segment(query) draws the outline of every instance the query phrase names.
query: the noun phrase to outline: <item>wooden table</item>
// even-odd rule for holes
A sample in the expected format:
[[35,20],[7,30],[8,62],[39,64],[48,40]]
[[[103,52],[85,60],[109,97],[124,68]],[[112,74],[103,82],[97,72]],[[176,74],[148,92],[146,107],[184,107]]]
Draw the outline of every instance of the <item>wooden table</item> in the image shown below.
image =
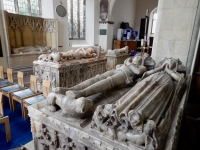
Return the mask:
[[128,46],[129,47],[129,51],[132,50],[136,50],[137,48],[137,41],[133,41],[131,40],[129,41],[115,40],[114,41],[113,49],[119,49],[123,47]]

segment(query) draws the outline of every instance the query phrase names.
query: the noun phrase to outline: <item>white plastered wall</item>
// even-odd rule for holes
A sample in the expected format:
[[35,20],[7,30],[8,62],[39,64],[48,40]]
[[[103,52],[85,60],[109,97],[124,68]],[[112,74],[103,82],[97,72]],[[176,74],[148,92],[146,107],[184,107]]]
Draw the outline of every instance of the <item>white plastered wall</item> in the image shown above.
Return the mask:
[[[65,51],[69,50],[69,46],[68,29],[68,19],[67,15],[63,17],[59,17],[56,13],[56,11],[55,11],[57,6],[60,5],[60,0],[41,0],[42,4],[42,17],[45,18],[53,18],[58,20],[58,51]],[[67,0],[62,0],[62,4],[67,10]]]
[[[68,31],[68,21],[67,14],[64,18],[63,16],[62,18],[57,15],[55,11],[57,5],[60,5],[60,0],[41,0],[42,2],[42,17],[45,18],[51,18],[58,19],[58,46],[63,46],[58,48],[60,52],[61,51],[67,51],[71,49],[73,49],[84,46],[94,45],[98,45],[100,43],[98,42],[99,36],[98,38],[99,32],[99,19],[98,21],[99,15],[99,1],[97,0],[86,0],[86,20],[85,29],[86,35],[85,40],[69,40]],[[62,0],[62,4],[67,10],[67,0]]]
[[85,29],[86,37],[85,35],[85,40],[69,40],[69,45],[71,49],[77,48],[83,46],[90,46],[97,45],[100,43],[98,42],[99,36],[99,19],[98,21],[99,15],[99,1],[97,0],[86,0],[86,16]]
[[114,23],[113,32],[113,38],[116,38],[117,36],[117,29],[121,28],[120,27],[121,22],[128,22],[130,27],[134,28],[136,12],[136,0],[116,0],[113,10],[113,19]]
[[148,8],[149,12],[149,13],[155,8],[158,6],[158,0],[137,0],[136,8],[135,21],[134,26],[134,30],[139,31],[140,27],[140,23],[142,17],[143,19],[145,16],[146,11]]

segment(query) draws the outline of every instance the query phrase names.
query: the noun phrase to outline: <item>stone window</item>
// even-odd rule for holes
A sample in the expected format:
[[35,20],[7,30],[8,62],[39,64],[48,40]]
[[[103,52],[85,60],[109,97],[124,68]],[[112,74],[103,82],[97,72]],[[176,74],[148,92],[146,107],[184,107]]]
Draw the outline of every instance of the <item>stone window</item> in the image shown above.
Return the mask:
[[157,8],[155,8],[150,14],[149,26],[148,31],[148,37],[154,37],[154,34],[156,29],[157,15],[158,15],[157,12]]
[[41,0],[3,0],[3,4],[4,10],[6,10],[11,13],[26,15],[33,16],[41,17]]
[[67,0],[68,20],[69,37],[70,40],[75,40],[80,39],[84,40],[85,38],[85,0]]
[[152,34],[156,33],[155,32],[157,19],[157,9],[156,12],[153,12],[152,21],[151,35]]

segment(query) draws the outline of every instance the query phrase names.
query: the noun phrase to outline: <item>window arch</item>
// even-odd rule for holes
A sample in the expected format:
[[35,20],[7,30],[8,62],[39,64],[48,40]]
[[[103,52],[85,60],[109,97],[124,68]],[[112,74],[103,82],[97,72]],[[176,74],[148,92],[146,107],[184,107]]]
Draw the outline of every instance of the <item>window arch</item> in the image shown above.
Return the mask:
[[75,39],[85,39],[85,0],[67,0],[68,20],[69,37],[70,40]]
[[156,29],[157,15],[157,8],[156,8],[150,13],[150,17],[148,31],[148,39],[150,37],[154,37],[154,34]]

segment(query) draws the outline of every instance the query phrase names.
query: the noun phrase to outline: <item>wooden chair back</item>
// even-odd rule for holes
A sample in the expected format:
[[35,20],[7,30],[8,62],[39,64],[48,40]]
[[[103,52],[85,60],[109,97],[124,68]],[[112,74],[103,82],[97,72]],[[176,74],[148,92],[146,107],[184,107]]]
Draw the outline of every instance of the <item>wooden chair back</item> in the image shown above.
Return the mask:
[[0,124],[5,123],[6,137],[7,142],[11,141],[11,133],[10,129],[9,116],[4,116],[3,105],[3,96],[2,98],[3,95],[0,91],[0,115],[3,117],[0,117]]
[[18,85],[24,87],[24,73],[19,71],[18,72],[17,76],[18,80]]
[[4,116],[3,103],[3,95],[0,91],[0,115]]
[[13,70],[9,68],[7,68],[7,75],[8,81],[13,83]]
[[2,66],[0,66],[0,78],[3,79],[4,79],[4,67]]
[[31,75],[30,78],[30,89],[35,92],[37,92],[37,77],[33,75]]
[[50,81],[44,80],[43,81],[43,96],[46,97],[47,97],[50,92],[50,85],[51,85]]

